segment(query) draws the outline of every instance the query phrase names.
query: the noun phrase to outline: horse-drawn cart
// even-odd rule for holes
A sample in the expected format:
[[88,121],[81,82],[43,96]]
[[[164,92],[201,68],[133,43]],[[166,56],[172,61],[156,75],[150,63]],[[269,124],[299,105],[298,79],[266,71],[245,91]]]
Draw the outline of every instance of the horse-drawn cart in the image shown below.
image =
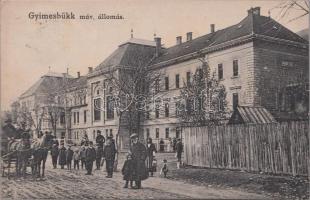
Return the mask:
[[[22,151],[17,150],[10,152],[2,156],[1,157],[1,165],[2,177],[6,177],[10,178],[10,177],[15,170],[15,176],[24,175],[25,175],[27,167],[31,167],[32,170],[33,168],[33,160],[30,153],[29,154],[30,150],[26,149],[28,150],[20,150]],[[23,154],[26,156],[21,156],[19,155]]]

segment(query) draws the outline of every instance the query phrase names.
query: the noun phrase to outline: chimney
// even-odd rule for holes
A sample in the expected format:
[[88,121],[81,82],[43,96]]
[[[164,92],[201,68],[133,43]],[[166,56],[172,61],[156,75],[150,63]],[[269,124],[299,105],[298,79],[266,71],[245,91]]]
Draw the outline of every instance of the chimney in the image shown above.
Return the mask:
[[182,43],[182,36],[178,36],[177,38],[176,36],[176,44],[179,45]]
[[191,41],[192,39],[192,32],[188,32],[187,35],[187,41]]
[[215,24],[210,24],[211,33],[214,33],[215,31]]
[[89,71],[88,69],[89,73],[93,72],[93,67],[88,67]]
[[251,14],[260,16],[260,7],[256,7],[254,8],[250,8],[248,11],[248,15],[250,15]]
[[158,57],[160,55],[161,51],[161,38],[160,37],[156,37],[154,38],[156,45],[155,56]]
[[80,78],[80,72],[77,72],[77,78]]

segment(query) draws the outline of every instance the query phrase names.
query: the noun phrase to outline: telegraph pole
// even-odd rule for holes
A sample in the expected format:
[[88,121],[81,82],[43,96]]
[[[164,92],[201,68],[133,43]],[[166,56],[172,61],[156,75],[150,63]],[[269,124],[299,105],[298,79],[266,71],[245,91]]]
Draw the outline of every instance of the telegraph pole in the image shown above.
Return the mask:
[[67,90],[68,80],[68,76],[69,68],[67,68],[67,73],[66,73],[64,78],[65,86],[65,100],[64,98],[65,102],[64,101],[65,105],[64,106],[65,110],[64,108],[65,112],[65,140],[68,140],[69,139],[68,135],[69,137],[69,129],[68,125],[69,119],[67,109]]

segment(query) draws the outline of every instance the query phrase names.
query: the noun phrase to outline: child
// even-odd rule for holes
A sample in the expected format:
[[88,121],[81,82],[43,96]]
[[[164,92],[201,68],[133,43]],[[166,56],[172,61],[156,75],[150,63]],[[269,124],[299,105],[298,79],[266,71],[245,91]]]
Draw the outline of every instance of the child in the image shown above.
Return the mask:
[[81,165],[81,169],[83,169],[85,166],[86,152],[85,148],[83,145],[80,150]]
[[153,158],[152,167],[152,171],[155,172],[157,171],[157,162],[156,158]]
[[168,171],[167,162],[166,158],[165,160],[164,158],[163,163],[164,163],[162,169],[161,167],[160,176],[163,172],[164,174],[165,179]]
[[130,180],[130,187],[133,188],[133,184],[132,177],[134,168],[133,164],[134,165],[131,155],[131,153],[128,153],[126,161],[125,160],[124,165],[122,169],[123,179],[127,181],[126,182],[124,188],[128,188],[128,184]]
[[80,156],[80,152],[78,148],[76,149],[75,150],[73,155],[74,163],[74,171],[75,169],[79,170],[79,164]]

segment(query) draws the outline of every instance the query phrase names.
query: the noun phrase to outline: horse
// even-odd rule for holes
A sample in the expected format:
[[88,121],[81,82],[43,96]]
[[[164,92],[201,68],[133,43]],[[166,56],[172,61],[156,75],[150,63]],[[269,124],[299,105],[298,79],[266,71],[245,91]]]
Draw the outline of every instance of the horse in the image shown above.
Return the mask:
[[[45,164],[47,159],[48,153],[48,152],[51,148],[53,140],[53,136],[49,134],[45,134],[42,136],[38,140],[34,140],[31,145],[33,159],[33,163],[32,174],[34,176],[40,177],[44,177],[45,175]],[[42,165],[42,171],[41,170],[41,163]],[[42,173],[42,175],[41,176],[41,171]]]

